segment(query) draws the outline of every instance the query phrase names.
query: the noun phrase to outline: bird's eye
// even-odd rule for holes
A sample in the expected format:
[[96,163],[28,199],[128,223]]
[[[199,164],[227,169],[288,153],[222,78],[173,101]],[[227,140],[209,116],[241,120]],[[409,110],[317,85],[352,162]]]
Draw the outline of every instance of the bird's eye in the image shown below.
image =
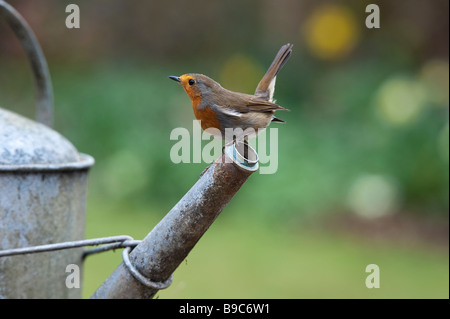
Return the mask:
[[190,79],[188,83],[189,83],[190,86],[193,86],[195,83],[196,82],[192,79]]

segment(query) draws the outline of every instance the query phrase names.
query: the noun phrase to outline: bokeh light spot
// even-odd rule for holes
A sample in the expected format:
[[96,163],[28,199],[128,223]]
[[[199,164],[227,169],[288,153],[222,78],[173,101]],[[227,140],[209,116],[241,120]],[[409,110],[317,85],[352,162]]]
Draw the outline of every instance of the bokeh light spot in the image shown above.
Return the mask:
[[359,39],[359,31],[355,16],[349,9],[343,6],[335,5],[322,5],[317,8],[305,23],[303,33],[308,47],[313,55],[319,58],[327,60],[335,60],[340,59],[348,55],[355,47]]
[[426,87],[430,101],[439,106],[448,107],[449,103],[449,65],[448,61],[438,60],[431,60],[426,63],[423,67],[420,73],[420,79]]
[[411,123],[420,115],[423,108],[427,101],[426,89],[422,83],[414,80],[402,77],[395,77],[384,82],[378,91],[376,98],[376,105],[379,113],[382,118],[389,123],[395,125],[403,125]]
[[389,178],[381,175],[363,175],[355,180],[349,191],[348,200],[348,205],[353,212],[360,216],[367,218],[375,218],[385,216],[394,213],[398,209],[399,203],[399,194],[398,189],[394,182]]
[[259,82],[264,74],[264,70],[259,63],[248,57],[240,54],[236,54],[231,57],[224,65],[221,72],[220,81],[221,85],[230,90],[245,93],[253,94]]

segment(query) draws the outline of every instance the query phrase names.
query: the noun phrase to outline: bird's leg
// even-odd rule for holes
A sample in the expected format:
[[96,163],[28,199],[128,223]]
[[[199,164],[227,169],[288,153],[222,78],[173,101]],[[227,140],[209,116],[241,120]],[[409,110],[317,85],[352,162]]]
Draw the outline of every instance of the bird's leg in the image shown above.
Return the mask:
[[244,139],[244,159],[247,163],[248,161],[249,152],[248,145],[249,147],[248,140],[248,136],[245,136]]
[[231,145],[236,143],[236,137],[233,137],[233,140],[229,142],[225,143],[222,149],[222,153],[224,153],[226,147],[230,146]]

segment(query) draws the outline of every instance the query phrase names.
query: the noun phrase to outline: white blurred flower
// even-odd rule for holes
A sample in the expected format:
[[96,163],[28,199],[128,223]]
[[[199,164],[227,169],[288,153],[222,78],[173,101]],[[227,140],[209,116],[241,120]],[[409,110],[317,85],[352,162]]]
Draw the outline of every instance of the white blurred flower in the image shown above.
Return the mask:
[[402,77],[394,77],[384,82],[377,93],[376,100],[376,107],[381,117],[386,121],[394,125],[401,125],[408,124],[414,121],[420,114],[427,101],[427,93],[426,88],[423,83]]
[[394,213],[397,209],[399,205],[399,193],[398,188],[390,178],[379,175],[363,175],[355,180],[349,191],[348,198],[348,206],[353,212],[363,217],[370,218],[375,218],[385,216]]

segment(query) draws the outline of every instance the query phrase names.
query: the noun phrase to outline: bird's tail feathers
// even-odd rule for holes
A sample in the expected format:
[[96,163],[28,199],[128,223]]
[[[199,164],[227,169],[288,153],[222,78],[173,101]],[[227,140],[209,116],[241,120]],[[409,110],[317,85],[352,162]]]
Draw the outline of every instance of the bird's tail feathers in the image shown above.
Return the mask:
[[280,48],[280,49],[274,60],[266,73],[259,83],[255,93],[255,96],[268,100],[272,100],[275,88],[276,77],[278,73],[286,63],[292,53],[293,45],[288,43]]
[[272,122],[285,123],[287,123],[285,121],[278,118],[274,116],[272,119]]

